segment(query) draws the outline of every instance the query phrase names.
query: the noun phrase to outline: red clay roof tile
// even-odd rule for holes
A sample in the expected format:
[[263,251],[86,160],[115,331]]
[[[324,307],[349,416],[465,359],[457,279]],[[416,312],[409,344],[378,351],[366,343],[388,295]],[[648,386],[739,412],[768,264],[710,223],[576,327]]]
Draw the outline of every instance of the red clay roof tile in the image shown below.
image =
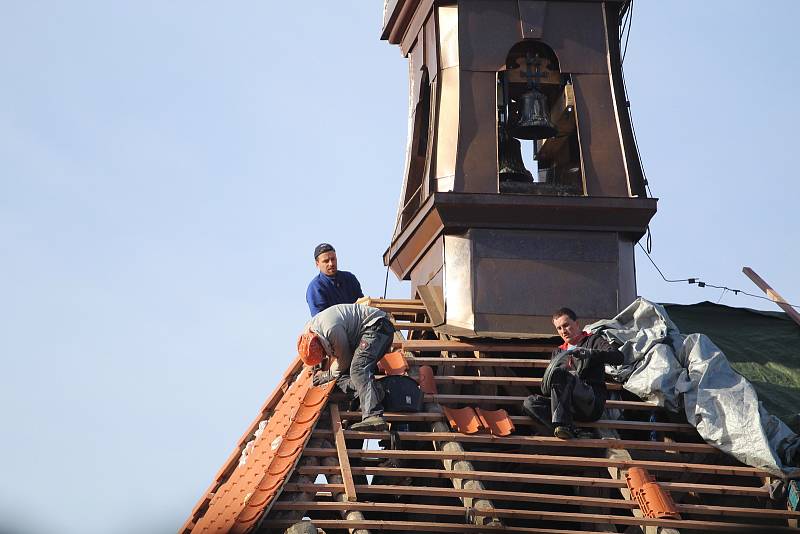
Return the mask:
[[437,388],[432,367],[427,365],[419,367],[419,379],[420,389],[426,394],[433,395],[437,394]]
[[474,408],[483,425],[490,434],[498,436],[507,436],[514,432],[515,426],[504,409],[499,409],[491,411],[478,408]]
[[378,363],[378,368],[387,375],[404,375],[408,370],[409,366],[404,356],[403,351],[388,352]]
[[256,520],[267,511],[299,457],[335,383],[331,382],[315,389],[311,384],[311,370],[307,368],[301,371],[278,402],[272,415],[260,435],[252,441],[252,447],[243,464],[237,466],[229,477],[210,500],[205,514],[195,520],[194,525],[189,527],[192,532],[245,532],[254,526]]
[[443,411],[447,417],[452,428],[464,434],[471,434],[476,433],[484,428],[477,414],[474,409],[470,407],[460,408],[453,408],[443,407]]

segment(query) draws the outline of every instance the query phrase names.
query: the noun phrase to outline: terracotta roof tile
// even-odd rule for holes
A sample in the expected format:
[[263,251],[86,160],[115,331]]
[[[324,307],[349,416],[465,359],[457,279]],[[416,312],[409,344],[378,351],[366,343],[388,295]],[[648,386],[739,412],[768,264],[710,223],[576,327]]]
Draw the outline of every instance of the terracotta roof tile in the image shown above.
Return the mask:
[[387,375],[404,375],[408,370],[409,366],[401,350],[390,352],[384,355],[384,356],[378,363],[378,368]]
[[669,492],[663,489],[649,473],[647,470],[637,467],[631,467],[626,474],[626,482],[633,498],[639,504],[640,508],[645,516],[650,518],[667,519],[680,519],[681,517],[675,504]]
[[479,432],[483,427],[480,419],[474,409],[470,407],[460,408],[453,408],[443,407],[443,411],[447,417],[452,428],[459,432],[466,434],[471,434]]
[[514,432],[515,427],[508,414],[505,409],[499,409],[491,411],[478,408],[474,408],[486,430],[493,435],[500,436],[507,436]]
[[437,394],[437,388],[432,367],[426,365],[419,367],[419,379],[420,389],[426,394],[433,395]]
[[243,465],[238,465],[210,500],[205,514],[196,519],[194,526],[189,529],[193,532],[245,532],[254,526],[256,520],[269,508],[299,457],[335,383],[331,382],[321,387],[314,388],[311,384],[311,369],[302,370],[294,382],[288,387],[260,435],[253,440],[252,447]]

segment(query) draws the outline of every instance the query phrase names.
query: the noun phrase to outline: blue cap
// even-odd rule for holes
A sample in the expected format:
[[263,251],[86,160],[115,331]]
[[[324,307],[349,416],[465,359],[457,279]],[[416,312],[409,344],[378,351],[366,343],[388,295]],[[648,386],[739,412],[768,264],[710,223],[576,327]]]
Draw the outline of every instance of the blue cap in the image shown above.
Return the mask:
[[327,243],[321,243],[315,248],[314,253],[314,259],[317,260],[318,256],[324,253],[334,251],[332,252],[336,252],[333,246]]

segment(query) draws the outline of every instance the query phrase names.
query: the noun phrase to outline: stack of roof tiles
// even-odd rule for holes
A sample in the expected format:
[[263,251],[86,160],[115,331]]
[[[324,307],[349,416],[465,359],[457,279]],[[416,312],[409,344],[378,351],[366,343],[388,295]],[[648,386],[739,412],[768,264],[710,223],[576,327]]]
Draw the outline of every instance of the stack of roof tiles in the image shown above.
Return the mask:
[[543,533],[661,531],[796,531],[800,513],[785,509],[785,503],[770,500],[768,473],[743,465],[703,442],[689,424],[622,391],[618,384],[608,384],[617,397],[606,404],[621,417],[584,424],[596,434],[589,439],[563,440],[551,436],[519,410],[526,395],[537,392],[554,343],[488,340],[465,342],[436,335],[421,301],[371,300],[369,302],[391,313],[398,328],[408,334],[395,340],[402,357],[393,356],[382,367],[389,373],[406,373],[423,383],[425,409],[419,413],[386,413],[390,432],[358,432],[346,430],[347,422],[360,419],[360,412],[331,384],[318,388],[311,387],[311,374],[296,358],[182,528],[180,532],[282,532],[304,518],[327,533],[400,531],[429,532],[539,532]]

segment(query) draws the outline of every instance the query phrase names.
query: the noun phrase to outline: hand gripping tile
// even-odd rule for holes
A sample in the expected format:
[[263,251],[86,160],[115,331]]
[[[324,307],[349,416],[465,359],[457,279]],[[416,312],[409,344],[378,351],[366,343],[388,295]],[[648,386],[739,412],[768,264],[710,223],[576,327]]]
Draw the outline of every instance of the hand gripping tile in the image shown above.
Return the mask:
[[290,475],[306,444],[335,383],[331,382],[315,389],[311,383],[311,369],[304,368],[283,394],[261,435],[254,440],[251,452],[243,465],[237,466],[229,478],[220,487],[211,500],[205,514],[197,520],[191,532],[247,532],[255,526],[262,515],[267,512]]

